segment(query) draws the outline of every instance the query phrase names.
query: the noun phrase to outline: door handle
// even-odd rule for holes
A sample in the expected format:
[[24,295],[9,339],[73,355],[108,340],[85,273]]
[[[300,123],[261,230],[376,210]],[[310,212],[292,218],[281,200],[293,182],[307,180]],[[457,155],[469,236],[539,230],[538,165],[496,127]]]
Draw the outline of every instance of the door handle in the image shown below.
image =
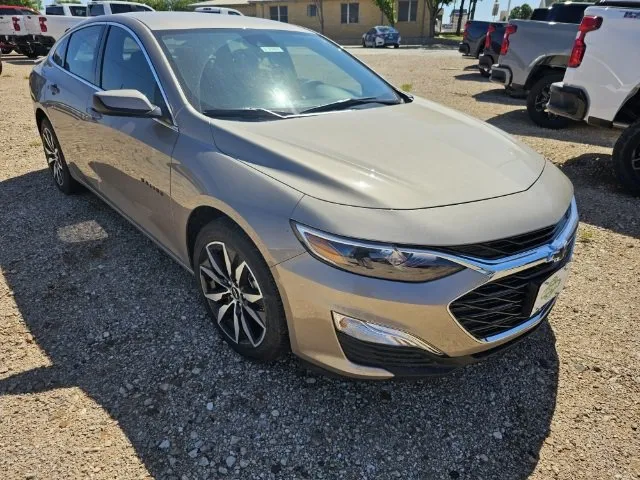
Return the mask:
[[53,84],[49,87],[52,94],[55,95],[60,93],[60,89],[59,88],[56,84]]

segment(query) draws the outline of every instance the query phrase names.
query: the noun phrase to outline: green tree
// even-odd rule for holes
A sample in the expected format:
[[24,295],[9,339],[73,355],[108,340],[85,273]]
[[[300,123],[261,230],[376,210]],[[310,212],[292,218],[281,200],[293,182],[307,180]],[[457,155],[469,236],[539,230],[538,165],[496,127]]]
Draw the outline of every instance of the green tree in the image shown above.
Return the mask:
[[509,15],[509,19],[529,19],[532,13],[532,7],[525,3],[521,6],[514,7],[511,11]]
[[22,6],[31,8],[39,11],[40,5],[38,0],[3,0],[3,4],[8,5]]
[[[429,14],[428,37],[433,38],[435,35],[435,28],[438,14],[440,10],[443,6],[450,5],[454,0],[424,0],[424,8],[423,15],[428,12]],[[424,31],[423,34],[424,37]]]
[[389,22],[391,26],[395,26],[396,20],[395,0],[374,0],[374,2],[378,7]]

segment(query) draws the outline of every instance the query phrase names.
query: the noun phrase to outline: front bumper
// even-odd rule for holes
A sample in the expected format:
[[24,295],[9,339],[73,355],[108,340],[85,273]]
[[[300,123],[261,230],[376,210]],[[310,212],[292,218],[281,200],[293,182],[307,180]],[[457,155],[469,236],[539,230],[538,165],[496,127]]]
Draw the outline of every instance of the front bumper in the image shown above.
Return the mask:
[[491,67],[491,75],[490,80],[495,83],[500,84],[506,87],[510,86],[512,82],[512,73],[510,68],[499,64],[496,64]]
[[[481,260],[438,252],[439,255],[462,264],[467,268],[453,275],[427,283],[401,283],[360,276],[336,269],[317,260],[306,253],[276,265],[273,270],[282,295],[288,320],[292,349],[300,358],[326,369],[344,375],[360,378],[389,378],[395,376],[440,374],[481,359],[504,348],[539,325],[550,312],[555,300],[544,306],[541,310],[500,334],[479,338],[466,329],[451,312],[451,305],[457,300],[482,286],[552,263],[555,254],[562,249],[566,263],[570,259],[578,221],[577,209],[572,201],[570,214],[562,229],[549,243],[524,253],[494,261]],[[332,317],[332,312],[407,334],[427,344],[431,348],[397,347],[364,341],[337,330]],[[558,270],[549,270],[546,279]]]
[[460,42],[458,51],[463,54],[466,55],[468,55],[470,51],[470,46],[466,43],[464,42]]
[[561,82],[551,84],[550,93],[550,99],[547,108],[549,112],[575,120],[580,121],[585,118],[588,107],[588,100],[584,91],[580,88],[568,86]]

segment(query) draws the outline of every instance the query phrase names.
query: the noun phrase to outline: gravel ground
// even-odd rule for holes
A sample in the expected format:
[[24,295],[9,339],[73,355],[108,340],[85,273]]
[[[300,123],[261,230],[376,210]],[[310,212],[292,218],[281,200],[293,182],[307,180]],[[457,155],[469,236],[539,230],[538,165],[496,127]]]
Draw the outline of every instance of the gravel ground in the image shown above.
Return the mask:
[[0,130],[3,141],[0,160],[0,478],[149,478],[203,479],[207,478],[482,479],[558,478],[565,479],[640,479],[640,338],[639,334],[640,200],[622,193],[611,173],[610,156],[616,133],[580,125],[561,132],[545,131],[529,123],[522,100],[511,100],[472,69],[473,62],[451,51],[353,49],[355,53],[397,85],[485,120],[515,135],[561,166],[574,183],[582,219],[571,278],[548,322],[511,352],[443,378],[414,381],[360,382],[313,375],[291,357],[272,366],[253,364],[234,355],[213,332],[189,275],[124,220],[89,193],[67,198],[56,191],[46,169],[25,80],[33,62],[9,55],[0,82]]

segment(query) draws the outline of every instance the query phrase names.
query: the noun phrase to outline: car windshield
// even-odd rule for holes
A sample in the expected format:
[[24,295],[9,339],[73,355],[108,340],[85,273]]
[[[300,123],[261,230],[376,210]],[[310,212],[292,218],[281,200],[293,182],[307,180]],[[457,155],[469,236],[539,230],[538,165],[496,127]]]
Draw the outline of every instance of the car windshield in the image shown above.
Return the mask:
[[252,119],[277,118],[304,113],[338,110],[365,104],[373,106],[401,103],[402,99],[387,83],[343,50],[316,34],[278,30],[248,29],[203,29],[195,30],[160,31],[156,34],[191,104],[204,115],[232,118],[239,112]]

